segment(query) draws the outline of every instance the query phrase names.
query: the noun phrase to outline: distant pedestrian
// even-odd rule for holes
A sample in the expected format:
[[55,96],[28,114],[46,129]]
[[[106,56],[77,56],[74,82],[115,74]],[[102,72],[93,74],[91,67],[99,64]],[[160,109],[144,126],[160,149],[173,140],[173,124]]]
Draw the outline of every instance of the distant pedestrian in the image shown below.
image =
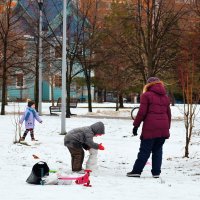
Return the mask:
[[42,123],[42,121],[39,116],[35,109],[35,103],[32,101],[28,101],[28,104],[26,110],[23,115],[21,119],[20,120],[20,124],[23,124],[24,120],[25,122],[25,127],[26,129],[23,135],[20,139],[20,141],[24,141],[29,131],[30,131],[31,140],[33,141],[37,141],[36,140],[34,136],[35,119],[40,123]]
[[162,156],[162,148],[165,141],[170,136],[169,132],[171,120],[171,116],[170,103],[169,98],[167,97],[163,82],[158,79],[160,78],[155,77],[151,77],[147,80],[147,84],[144,86],[143,93],[140,99],[140,107],[137,115],[133,123],[134,127],[133,128],[133,135],[137,136],[137,131],[142,121],[143,123],[141,137],[141,142],[139,151],[138,156],[131,172],[127,173],[127,177],[140,177],[144,167],[152,152],[152,169],[151,171],[154,178],[158,178],[161,172]]
[[71,160],[72,170],[73,172],[84,173],[82,166],[84,159],[84,150],[82,149],[88,150],[93,149],[100,150],[104,150],[104,146],[102,144],[98,144],[93,141],[93,138],[97,136],[101,136],[101,135],[105,134],[104,125],[102,122],[97,122],[97,123],[90,125],[92,126],[87,126],[73,129],[66,134],[64,140],[64,144],[68,149],[71,155]]

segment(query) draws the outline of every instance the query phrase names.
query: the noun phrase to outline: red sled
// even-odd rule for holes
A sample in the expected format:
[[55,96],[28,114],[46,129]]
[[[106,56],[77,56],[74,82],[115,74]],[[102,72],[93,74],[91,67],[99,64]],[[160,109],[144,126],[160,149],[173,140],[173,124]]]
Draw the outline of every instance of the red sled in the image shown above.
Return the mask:
[[85,171],[85,175],[84,175],[80,177],[58,177],[58,179],[63,180],[75,180],[75,183],[78,184],[82,184],[86,187],[92,187],[92,185],[90,185],[90,179],[89,181],[90,172],[93,172],[90,170],[83,170]]

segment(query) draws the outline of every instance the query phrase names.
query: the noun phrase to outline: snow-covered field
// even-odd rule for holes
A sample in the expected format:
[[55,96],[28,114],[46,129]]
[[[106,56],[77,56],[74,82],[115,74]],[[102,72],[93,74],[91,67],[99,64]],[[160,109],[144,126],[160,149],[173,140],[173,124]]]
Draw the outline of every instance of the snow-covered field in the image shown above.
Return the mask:
[[[106,131],[104,136],[95,138],[95,142],[102,143],[105,147],[105,151],[99,151],[98,156],[98,164],[99,168],[96,173],[91,173],[91,181],[92,187],[88,188],[74,183],[71,185],[44,185],[30,185],[25,182],[30,173],[34,164],[39,161],[33,158],[33,154],[38,156],[49,165],[50,169],[54,169],[61,172],[70,173],[71,168],[69,152],[63,143],[64,135],[59,135],[61,125],[59,116],[49,116],[48,104],[43,104],[43,124],[36,123],[35,136],[40,142],[28,146],[13,144],[15,126],[13,125],[14,117],[13,113],[14,109],[14,105],[10,104],[6,108],[7,116],[0,116],[0,152],[1,156],[0,163],[0,198],[3,200],[30,200],[34,199],[41,200],[45,199],[52,200],[62,199],[107,200],[128,200],[132,199],[139,200],[151,200],[158,199],[167,200],[171,199],[176,200],[200,200],[200,155],[199,151],[200,147],[200,118],[197,119],[194,129],[195,133],[192,139],[190,150],[190,159],[183,158],[184,150],[185,136],[184,125],[182,120],[181,105],[172,108],[172,114],[173,118],[170,139],[165,142],[164,149],[161,179],[153,179],[150,172],[151,168],[151,160],[149,160],[150,164],[146,165],[141,178],[134,178],[126,177],[126,173],[130,171],[137,155],[140,142],[139,137],[131,137],[132,123],[130,116],[130,108],[124,109],[116,114],[113,109],[101,108],[102,104],[97,104],[91,119],[84,104],[78,105],[77,109],[72,109],[72,112],[79,115],[66,120],[66,129],[67,131],[73,128],[90,125],[98,121],[104,122]],[[25,104],[19,104],[20,110],[24,110]],[[25,140],[31,144],[29,134]],[[86,152],[85,161],[87,160],[88,152]],[[114,117],[111,119],[105,118],[108,116]],[[113,119],[116,117],[121,117],[121,119]],[[128,108],[134,105],[127,105]],[[104,104],[105,108],[109,104]]]

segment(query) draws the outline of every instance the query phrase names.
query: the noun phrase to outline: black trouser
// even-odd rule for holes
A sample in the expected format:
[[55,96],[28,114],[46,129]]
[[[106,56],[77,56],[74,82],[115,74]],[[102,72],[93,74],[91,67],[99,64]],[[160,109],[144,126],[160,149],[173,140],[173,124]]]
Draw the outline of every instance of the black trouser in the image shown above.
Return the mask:
[[82,169],[82,165],[84,160],[84,151],[81,147],[77,148],[75,148],[67,146],[68,149],[71,155],[71,159],[72,171],[80,171]]
[[34,130],[32,129],[26,129],[24,133],[22,138],[24,138],[24,140],[27,135],[30,130],[30,132],[31,139],[34,139]]
[[152,169],[151,171],[153,175],[160,175],[161,171],[162,157],[162,148],[165,141],[165,138],[156,138],[154,139],[149,139],[141,140],[140,148],[139,151],[138,156],[133,167],[133,173],[140,174],[141,174],[146,163],[152,152]]

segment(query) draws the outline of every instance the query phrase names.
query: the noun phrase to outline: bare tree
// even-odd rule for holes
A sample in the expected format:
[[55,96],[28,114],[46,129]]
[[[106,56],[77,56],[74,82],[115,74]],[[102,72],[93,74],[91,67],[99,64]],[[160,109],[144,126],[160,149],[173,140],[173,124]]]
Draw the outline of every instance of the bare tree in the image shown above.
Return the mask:
[[[71,1],[69,1],[67,7],[67,9],[71,11],[72,12],[68,15],[67,26],[67,56],[66,54],[67,60],[67,65],[66,80],[67,92],[66,117],[70,117],[71,115],[70,106],[70,102],[72,99],[70,95],[71,87],[72,82],[74,77],[76,77],[80,72],[81,74],[82,70],[78,65],[79,65],[77,57],[78,55],[82,54],[82,49],[80,45],[80,43],[82,36],[81,34],[82,18],[79,8],[79,4],[77,4]],[[57,55],[61,58],[62,56],[62,29],[61,24],[63,16],[62,17],[62,12],[58,9],[59,2],[53,0],[51,3],[52,5],[52,10],[50,9],[44,9],[44,14],[45,20],[49,29],[50,34],[49,35],[45,41],[47,42],[52,49],[55,49]],[[55,70],[56,70],[61,73],[61,63],[57,62],[55,57],[51,56],[49,57],[51,58],[46,60],[49,61],[53,64],[54,64],[54,69],[52,69],[53,73],[52,75],[55,74]],[[55,27],[55,23],[52,23],[49,18],[50,14],[53,10],[57,10],[57,15],[55,21],[58,25],[56,29]]]
[[[92,35],[92,32],[88,30],[89,24],[90,24],[88,20],[89,16],[89,8],[94,8],[89,4],[86,10],[81,6],[84,6],[77,1],[68,1],[67,9],[71,12],[68,16],[67,33],[67,70],[66,74],[67,80],[66,84],[67,86],[67,100],[66,113],[66,117],[70,117],[71,114],[70,109],[70,86],[72,82],[74,77],[76,77],[79,73],[84,72],[84,75],[90,78],[86,78],[88,84],[88,88],[90,88],[88,93],[90,105],[91,105],[91,69],[87,71],[86,67],[88,66],[88,51],[92,55],[94,51],[88,48],[88,40],[87,36]],[[48,39],[52,38],[55,43],[52,45],[56,45],[59,54],[62,55],[62,44],[60,35],[62,35],[62,31],[61,26],[54,30],[54,24],[50,22],[48,18],[48,14],[49,10],[48,11],[44,11],[44,15],[50,31],[51,31],[51,35]],[[57,18],[57,22],[62,20],[62,14],[63,13],[59,12]],[[52,1],[54,8],[56,8],[56,1]],[[87,66],[85,65],[86,61],[87,57]],[[79,67],[81,63],[81,69]],[[90,64],[91,67],[91,61]]]
[[[145,84],[148,77],[158,75],[165,78],[171,76],[171,73],[174,74],[174,70],[179,55],[180,47],[179,43],[181,34],[181,31],[179,27],[179,20],[189,11],[185,8],[185,4],[180,7],[176,7],[174,2],[161,0],[162,1],[148,0],[138,0],[133,2],[128,1],[126,2],[116,1],[112,3],[110,15],[105,18],[104,27],[102,34],[101,48],[103,53],[102,56],[104,63],[110,63],[106,70],[115,71],[121,64],[121,68],[127,73],[121,73],[118,81],[123,80],[123,74],[131,79],[132,77],[132,90],[136,86],[142,88],[142,85]],[[131,85],[127,84],[127,87],[123,89],[125,91],[131,89]],[[111,73],[109,78],[115,80],[114,73]]]
[[[39,61],[39,53],[40,47],[39,40],[42,39],[42,64],[43,62],[42,71],[43,76],[42,78],[50,83],[51,86],[52,96],[53,99],[54,78],[55,74],[61,70],[61,66],[59,60],[55,55],[60,51],[57,51],[58,41],[60,42],[60,34],[55,32],[59,30],[55,30],[55,26],[60,25],[60,21],[61,17],[60,16],[61,10],[57,9],[62,3],[61,1],[44,1],[43,6],[37,2],[39,0],[27,0],[26,4],[21,6],[21,10],[25,10],[27,11],[24,16],[22,21],[27,25],[25,27],[26,31],[26,35],[29,45],[27,48],[28,54],[29,60],[30,58],[29,69],[31,70],[30,79],[35,80],[34,89],[34,97],[35,101],[36,109],[38,109],[39,97]],[[42,20],[42,34],[40,34],[39,25],[39,16],[40,18],[39,12],[41,8],[43,15]],[[52,37],[55,35],[57,37]]]
[[25,44],[23,36],[24,34],[23,30],[19,29],[20,25],[20,20],[23,14],[24,13],[16,13],[14,9],[15,5],[13,0],[4,0],[1,4],[3,7],[2,13],[0,13],[0,42],[1,46],[0,49],[1,55],[0,64],[2,72],[2,96],[1,115],[5,115],[5,107],[7,100],[7,91],[8,81],[9,77],[10,77],[14,76],[16,71],[19,70],[24,70],[24,64],[28,62],[23,58],[23,56],[24,48]]
[[14,116],[13,121],[12,121],[15,128],[15,135],[13,143],[14,143],[14,144],[19,142],[21,137],[21,124],[19,123],[21,114],[20,109],[20,107],[18,103],[17,106],[14,102]]
[[[133,30],[134,28],[131,17],[130,16],[130,12],[131,8],[129,4],[116,2],[112,4],[110,14],[105,19],[103,29],[101,32],[101,43],[100,50],[101,54],[100,55],[102,60],[104,61],[102,65],[97,69],[99,78],[103,80],[105,89],[109,89],[115,93],[117,98],[116,105],[116,111],[120,107],[123,107],[123,98],[124,94],[131,90],[135,86],[140,82],[140,78],[135,66],[136,65],[132,63],[135,62],[135,58],[130,55],[130,44],[129,44],[133,37],[135,37]],[[119,107],[118,103],[121,105]]]
[[147,78],[151,76],[154,76],[175,66],[175,62],[177,58],[177,54],[179,50],[178,43],[180,35],[180,31],[178,27],[178,23],[179,19],[185,14],[182,7],[178,9],[174,3],[170,1],[166,1],[162,0],[158,1],[154,0],[138,0],[135,6],[135,11],[136,15],[134,21],[135,27],[134,31],[136,36],[132,41],[135,45],[134,54],[137,57],[139,70],[143,78],[144,82],[146,82]]
[[115,43],[121,51],[127,58],[132,64],[133,69],[134,73],[138,76],[142,78],[144,85],[146,82],[147,78],[151,76],[160,75],[164,72],[166,72],[170,69],[175,67],[176,63],[177,55],[179,51],[179,42],[180,36],[179,21],[187,11],[184,5],[178,8],[173,1],[168,1],[162,0],[158,1],[154,0],[137,0],[132,3],[128,1],[123,5],[120,1],[116,3],[120,7],[125,7],[122,9],[127,10],[127,14],[123,16],[120,21],[125,24],[124,28],[128,29],[129,26],[129,32],[121,32],[120,41],[112,34],[109,35],[115,40]]
[[82,54],[78,56],[79,62],[81,63],[85,78],[88,94],[88,111],[92,113],[92,93],[91,95],[92,78],[93,74],[96,67],[99,66],[102,61],[101,58],[99,61],[98,55],[98,51],[100,42],[99,33],[101,26],[101,20],[99,10],[99,5],[101,1],[99,0],[89,1],[91,0],[87,0],[81,2],[79,10],[81,10],[82,21],[80,22],[82,23],[81,28],[81,42],[80,46],[82,47]]
[[[31,70],[32,74],[30,75],[31,81],[33,78],[35,83],[34,86],[34,97],[36,108],[36,110],[38,110],[39,96],[39,67],[40,62],[39,57],[40,50],[39,41],[41,37],[42,39],[46,38],[45,31],[44,22],[42,25],[42,31],[43,31],[42,35],[40,35],[39,24],[39,16],[40,18],[39,10],[42,9],[42,12],[44,7],[39,4],[37,0],[31,1],[32,0],[27,0],[26,6],[22,8],[28,11],[27,12],[24,16],[23,20],[27,26],[25,27],[26,31],[27,37],[29,37],[29,44],[28,49],[29,53],[28,57],[30,58],[29,69]],[[47,54],[48,49],[48,45],[44,42],[42,45],[42,53],[41,51],[42,57],[42,63],[44,63],[45,58]],[[45,71],[43,66],[43,72]]]
[[182,49],[181,53],[182,57],[181,61],[178,66],[179,71],[178,71],[180,83],[182,90],[184,105],[184,115],[185,131],[186,129],[185,136],[186,140],[185,147],[185,152],[184,156],[189,158],[189,147],[193,133],[195,118],[196,120],[197,104],[199,103],[200,97],[200,84],[199,79],[200,75],[199,70],[200,72],[199,65],[200,61],[199,52],[200,43],[199,36],[199,30],[197,33],[193,28],[193,32],[186,33],[183,38],[182,45]]

